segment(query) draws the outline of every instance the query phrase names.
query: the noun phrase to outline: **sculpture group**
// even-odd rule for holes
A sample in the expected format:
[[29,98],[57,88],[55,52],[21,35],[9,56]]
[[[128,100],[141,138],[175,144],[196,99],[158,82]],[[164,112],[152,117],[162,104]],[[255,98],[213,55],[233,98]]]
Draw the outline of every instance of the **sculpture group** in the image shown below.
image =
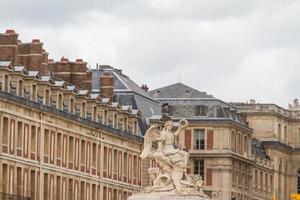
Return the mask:
[[143,159],[147,158],[154,159],[159,167],[153,168],[149,168],[148,172],[149,172],[153,185],[145,188],[143,192],[148,193],[173,194],[184,195],[195,195],[203,197],[207,197],[203,192],[203,180],[201,176],[197,175],[188,175],[186,168],[188,163],[189,153],[185,151],[175,147],[175,139],[188,125],[187,120],[179,120],[177,131],[173,131],[173,121],[167,121],[161,129],[157,126],[153,125],[148,129],[144,137],[144,149],[140,157]]

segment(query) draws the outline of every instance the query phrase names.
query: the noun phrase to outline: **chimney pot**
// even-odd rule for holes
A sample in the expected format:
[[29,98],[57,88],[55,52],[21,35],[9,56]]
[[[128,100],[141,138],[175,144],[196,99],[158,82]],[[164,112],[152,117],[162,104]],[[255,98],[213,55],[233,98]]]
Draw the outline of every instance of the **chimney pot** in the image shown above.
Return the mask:
[[64,57],[62,57],[61,60],[62,63],[68,63],[69,61],[69,59]]
[[83,59],[79,58],[78,59],[77,57],[76,62],[79,63],[83,62]]
[[15,34],[15,30],[11,29],[7,29],[5,33],[8,34]]
[[40,40],[38,39],[32,39],[32,43],[40,43]]

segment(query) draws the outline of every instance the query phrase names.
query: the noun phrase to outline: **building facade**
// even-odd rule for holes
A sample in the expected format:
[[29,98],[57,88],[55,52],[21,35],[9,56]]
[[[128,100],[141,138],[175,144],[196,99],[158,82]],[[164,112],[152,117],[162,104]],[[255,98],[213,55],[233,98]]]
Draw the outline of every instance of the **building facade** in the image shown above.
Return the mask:
[[263,104],[257,103],[253,100],[248,103],[234,103],[236,105],[245,117],[248,124],[253,130],[254,137],[261,141],[265,148],[268,156],[273,160],[274,166],[274,191],[277,195],[279,199],[288,199],[290,194],[295,193],[300,193],[300,148],[300,108],[297,100],[295,100],[293,105],[291,105],[286,109],[274,104]]
[[[41,63],[35,65],[31,59],[38,55],[33,50],[20,57],[20,41],[15,41],[17,34],[13,31],[8,31],[0,36],[0,164],[0,195],[1,199],[11,198],[16,195],[21,198],[53,200],[80,199],[126,200],[131,194],[140,190],[142,185],[142,176],[141,172],[142,164],[139,156],[141,152],[143,139],[138,124],[141,113],[130,105],[122,105],[107,96],[112,93],[111,80],[110,75],[103,75],[100,81],[105,85],[105,89],[100,93],[81,89],[65,81],[37,71],[43,67]],[[20,61],[22,56],[28,58],[30,67],[21,65]]]
[[[237,108],[214,97],[203,92],[198,91],[181,83],[177,83],[151,91],[150,92],[154,99],[158,101],[162,107],[162,114],[175,121],[185,118],[189,121],[189,125],[184,133],[178,137],[177,145],[190,153],[189,169],[189,173],[200,174],[205,182],[206,192],[214,199],[228,200],[234,197],[238,200],[265,200],[272,199],[273,191],[273,162],[266,155],[258,141],[254,144],[253,137],[253,130],[247,126],[242,116],[238,112]],[[256,147],[255,151],[251,150]]]

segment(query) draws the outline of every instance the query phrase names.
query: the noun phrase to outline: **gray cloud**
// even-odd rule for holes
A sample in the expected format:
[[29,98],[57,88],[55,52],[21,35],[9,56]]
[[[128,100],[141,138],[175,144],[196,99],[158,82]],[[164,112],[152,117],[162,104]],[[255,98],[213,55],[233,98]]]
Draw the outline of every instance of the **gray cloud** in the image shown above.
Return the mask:
[[30,0],[26,1],[2,0],[6,8],[0,14],[0,29],[15,28],[20,34],[20,38],[26,41],[32,38],[39,38],[45,43],[45,47],[56,60],[65,55],[72,59],[81,57],[90,62],[92,66],[97,62],[123,68],[123,71],[140,84],[147,83],[152,89],[176,82],[181,76],[181,81],[197,89],[205,91],[227,101],[245,101],[250,98],[254,98],[261,102],[273,102],[285,106],[295,97],[299,97],[297,90],[300,58],[298,58],[300,46],[300,2],[295,0],[287,1],[280,0],[252,1],[228,0],[151,0],[147,1],[133,0],[116,0],[64,1],[54,0],[50,1]]

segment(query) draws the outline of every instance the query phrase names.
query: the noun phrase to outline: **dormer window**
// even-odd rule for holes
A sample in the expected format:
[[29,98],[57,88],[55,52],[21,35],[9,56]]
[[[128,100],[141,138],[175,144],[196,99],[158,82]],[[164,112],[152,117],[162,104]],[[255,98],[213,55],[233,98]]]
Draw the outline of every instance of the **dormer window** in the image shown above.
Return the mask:
[[45,104],[48,105],[50,104],[50,91],[49,90],[45,90]]
[[37,96],[37,87],[34,83],[34,85],[32,85],[32,101],[36,101],[36,96],[37,98],[36,94]]
[[207,114],[207,106],[205,105],[198,105],[196,106],[195,115],[198,116],[206,116]]
[[86,116],[86,103],[83,102],[82,104],[82,108],[81,117],[85,118]]
[[23,81],[21,80],[19,80],[18,85],[18,96],[22,97],[23,95]]
[[75,102],[73,98],[71,98],[70,103],[70,110],[69,110],[72,115],[74,112],[74,110]]

